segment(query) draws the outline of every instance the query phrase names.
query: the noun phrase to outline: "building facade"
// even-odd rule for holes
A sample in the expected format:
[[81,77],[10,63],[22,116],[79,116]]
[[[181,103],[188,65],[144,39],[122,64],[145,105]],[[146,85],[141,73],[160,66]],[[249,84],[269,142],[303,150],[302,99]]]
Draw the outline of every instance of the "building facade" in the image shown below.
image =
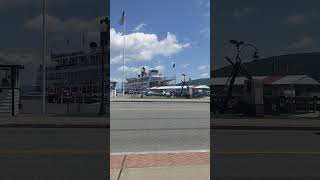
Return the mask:
[[[287,97],[312,97],[316,95],[319,96],[320,94],[320,83],[316,80],[306,75],[296,75],[276,76],[271,75],[267,76],[255,76],[252,78],[262,81],[263,87],[264,96],[271,96],[278,97],[282,96]],[[226,96],[227,94],[226,85],[230,78],[228,77],[218,77],[216,78],[211,78],[210,82],[211,86],[212,94],[214,96]],[[239,97],[243,96],[246,77],[237,77],[234,84],[233,91],[233,97]]]

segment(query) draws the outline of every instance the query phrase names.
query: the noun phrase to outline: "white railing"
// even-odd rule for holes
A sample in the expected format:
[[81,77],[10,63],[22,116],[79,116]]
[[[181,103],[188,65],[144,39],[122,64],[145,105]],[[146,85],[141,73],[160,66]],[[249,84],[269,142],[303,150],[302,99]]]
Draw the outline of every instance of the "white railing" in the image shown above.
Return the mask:
[[[12,112],[12,91],[11,89],[1,88],[0,97],[0,114],[11,114]],[[19,89],[15,89],[14,95],[15,93],[14,104],[14,113],[17,114],[19,113],[20,94],[20,90]]]

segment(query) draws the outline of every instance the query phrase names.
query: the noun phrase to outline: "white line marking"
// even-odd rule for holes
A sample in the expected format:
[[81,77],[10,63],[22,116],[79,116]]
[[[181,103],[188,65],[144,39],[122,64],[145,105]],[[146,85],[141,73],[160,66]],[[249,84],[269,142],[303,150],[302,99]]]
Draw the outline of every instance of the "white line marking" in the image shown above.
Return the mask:
[[181,150],[179,151],[154,151],[138,152],[124,152],[112,153],[110,154],[111,156],[116,155],[140,155],[157,154],[168,154],[185,153],[206,153],[211,151],[209,150]]

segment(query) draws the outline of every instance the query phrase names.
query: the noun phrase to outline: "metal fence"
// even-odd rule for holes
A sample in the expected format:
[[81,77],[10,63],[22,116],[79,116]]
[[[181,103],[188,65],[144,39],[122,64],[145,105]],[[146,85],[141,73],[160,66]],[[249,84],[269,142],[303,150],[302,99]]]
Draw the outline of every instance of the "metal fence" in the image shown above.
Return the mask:
[[[284,113],[307,113],[311,112],[320,111],[320,97],[282,97],[264,96],[264,110],[265,114],[272,114],[274,115]],[[243,96],[235,96],[237,97],[232,97],[228,105],[226,106],[231,107],[230,110],[233,113],[241,113],[242,110],[243,112],[243,101],[241,101],[242,97]],[[223,105],[224,101],[225,103],[226,96],[212,96],[211,99],[211,106],[210,111],[214,113],[217,112],[218,107],[224,106]]]

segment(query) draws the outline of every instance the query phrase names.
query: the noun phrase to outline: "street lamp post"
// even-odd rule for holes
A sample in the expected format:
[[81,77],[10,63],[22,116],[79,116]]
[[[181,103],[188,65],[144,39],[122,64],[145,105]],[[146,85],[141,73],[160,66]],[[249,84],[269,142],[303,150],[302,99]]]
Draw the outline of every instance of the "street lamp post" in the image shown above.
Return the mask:
[[[186,74],[182,74],[183,78],[182,88],[181,92],[181,94],[186,83],[186,77],[187,75]],[[186,89],[186,94],[185,92],[186,99],[188,97],[187,93],[188,89],[187,87]]]
[[46,50],[46,0],[43,0],[43,54],[42,61],[43,59],[42,66],[42,113],[44,116],[46,111],[45,106],[45,101],[46,103],[45,96],[45,89],[46,91],[45,82],[45,66]]
[[109,39],[110,29],[110,21],[109,17],[106,17],[100,21],[100,23],[102,26],[102,30],[100,33],[100,42],[102,50],[101,65],[101,96],[100,109],[99,113],[100,115],[104,115],[106,114],[105,99],[105,78],[106,72],[105,74],[106,68],[105,69],[106,51],[106,46],[108,47],[107,51],[109,51],[109,43],[110,37]]

